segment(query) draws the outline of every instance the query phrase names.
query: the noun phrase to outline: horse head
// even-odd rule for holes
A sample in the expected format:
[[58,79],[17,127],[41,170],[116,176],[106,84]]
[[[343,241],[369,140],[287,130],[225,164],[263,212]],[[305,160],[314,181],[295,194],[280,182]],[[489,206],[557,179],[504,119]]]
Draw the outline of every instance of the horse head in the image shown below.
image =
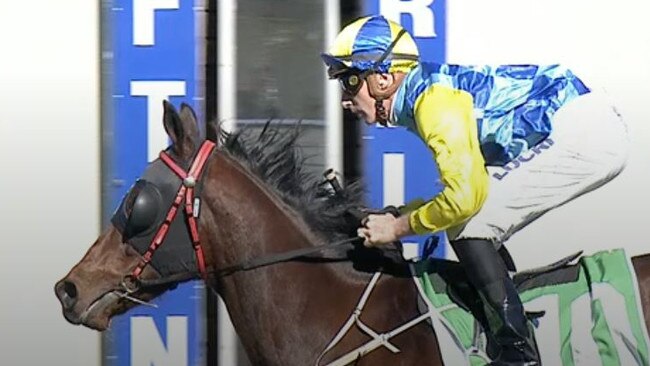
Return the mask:
[[[65,277],[56,283],[55,292],[61,303],[65,319],[74,324],[81,324],[99,330],[106,329],[112,317],[137,305],[146,303],[180,282],[203,278],[222,295],[242,292],[242,288],[271,287],[271,283],[261,284],[256,276],[242,275],[230,276],[240,281],[221,282],[221,277],[212,274],[245,260],[273,253],[280,253],[320,244],[355,230],[343,216],[351,194],[334,198],[316,180],[301,170],[301,159],[295,148],[297,133],[282,133],[274,129],[265,129],[257,136],[243,132],[232,134],[221,133],[215,124],[207,124],[207,139],[201,139],[195,113],[185,104],[178,113],[171,104],[165,102],[162,122],[172,144],[146,167],[142,175],[125,195],[105,230],[82,258]],[[267,270],[287,279],[277,283],[288,283],[298,275],[282,266],[280,272],[276,266]],[[302,277],[326,278],[327,268],[310,266],[310,276]],[[235,296],[225,296],[226,305],[236,306]],[[243,284],[241,280],[255,282],[254,286]],[[360,197],[358,186],[355,195]]]
[[214,143],[202,141],[194,111],[184,103],[178,113],[169,102],[164,102],[163,124],[172,144],[155,160],[148,164],[143,174],[130,189],[113,215],[111,223],[90,248],[80,262],[75,265],[68,274],[55,285],[55,292],[61,303],[65,319],[74,324],[82,324],[97,330],[106,329],[112,316],[123,312],[140,303],[145,303],[164,292],[179,281],[199,277],[200,273],[205,271],[205,260],[200,246],[197,246],[199,228],[196,224],[200,201],[195,192],[201,188],[199,163],[204,164],[210,154]]

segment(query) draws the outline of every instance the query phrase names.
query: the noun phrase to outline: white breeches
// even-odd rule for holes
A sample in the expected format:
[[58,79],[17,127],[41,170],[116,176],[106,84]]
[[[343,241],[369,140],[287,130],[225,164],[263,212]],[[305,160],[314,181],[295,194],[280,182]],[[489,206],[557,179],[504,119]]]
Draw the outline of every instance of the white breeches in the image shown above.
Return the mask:
[[487,167],[491,178],[488,196],[482,209],[462,227],[447,231],[450,239],[471,238],[489,239],[498,244],[505,242],[510,236],[548,211],[603,185],[618,175],[625,168],[628,152],[628,138],[626,125],[603,91],[596,90],[575,99],[559,109],[553,117],[553,131],[547,139],[503,167]]

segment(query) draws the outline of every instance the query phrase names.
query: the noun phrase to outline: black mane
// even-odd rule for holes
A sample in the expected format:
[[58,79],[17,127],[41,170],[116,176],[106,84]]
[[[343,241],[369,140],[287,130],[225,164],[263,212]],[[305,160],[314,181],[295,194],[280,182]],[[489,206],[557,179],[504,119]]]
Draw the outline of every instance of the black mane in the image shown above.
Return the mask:
[[363,189],[359,182],[345,186],[340,194],[333,194],[332,189],[322,184],[323,179],[310,173],[305,170],[306,158],[302,157],[297,141],[301,131],[298,125],[288,132],[277,126],[267,125],[260,133],[244,128],[234,133],[222,132],[220,148],[225,151],[275,191],[282,200],[300,213],[312,230],[326,238],[356,236],[356,227],[345,212],[352,207],[359,208],[363,203]]

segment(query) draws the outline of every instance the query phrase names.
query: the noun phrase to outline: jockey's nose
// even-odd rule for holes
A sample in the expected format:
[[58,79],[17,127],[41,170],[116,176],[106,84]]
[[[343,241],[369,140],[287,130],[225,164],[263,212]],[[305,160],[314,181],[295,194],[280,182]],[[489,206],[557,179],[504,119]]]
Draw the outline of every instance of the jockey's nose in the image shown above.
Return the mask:
[[66,280],[64,280],[57,283],[55,287],[55,292],[58,299],[59,299],[65,310],[69,310],[73,308],[77,301],[77,296],[78,294],[76,286],[74,283]]
[[352,101],[348,100],[342,100],[341,103],[343,109],[350,109],[352,105]]

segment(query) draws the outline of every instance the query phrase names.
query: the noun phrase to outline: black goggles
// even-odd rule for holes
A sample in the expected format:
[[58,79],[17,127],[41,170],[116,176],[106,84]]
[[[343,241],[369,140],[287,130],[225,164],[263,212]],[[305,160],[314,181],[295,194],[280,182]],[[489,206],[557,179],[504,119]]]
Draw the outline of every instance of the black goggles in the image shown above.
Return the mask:
[[343,92],[351,96],[356,96],[360,90],[362,86],[365,79],[371,72],[366,71],[362,72],[354,70],[350,70],[339,75],[337,78],[341,87]]

